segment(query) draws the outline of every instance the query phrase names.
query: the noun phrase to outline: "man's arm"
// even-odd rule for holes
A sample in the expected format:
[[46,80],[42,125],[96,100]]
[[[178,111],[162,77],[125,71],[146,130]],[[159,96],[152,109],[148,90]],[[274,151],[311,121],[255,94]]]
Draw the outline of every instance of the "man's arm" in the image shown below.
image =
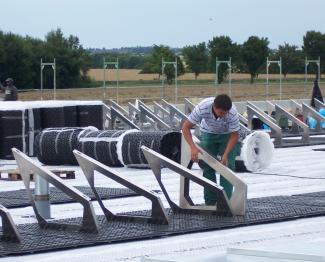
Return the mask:
[[228,140],[227,146],[222,157],[221,163],[226,166],[228,166],[228,157],[229,153],[230,153],[237,143],[239,139],[239,133],[237,130],[236,132],[232,132],[230,135],[229,142]]
[[185,139],[190,146],[191,150],[191,159],[196,162],[198,162],[198,154],[203,152],[198,149],[193,141],[193,136],[192,138],[191,129],[196,125],[192,123],[188,120],[184,120],[186,121],[183,124],[182,131]]

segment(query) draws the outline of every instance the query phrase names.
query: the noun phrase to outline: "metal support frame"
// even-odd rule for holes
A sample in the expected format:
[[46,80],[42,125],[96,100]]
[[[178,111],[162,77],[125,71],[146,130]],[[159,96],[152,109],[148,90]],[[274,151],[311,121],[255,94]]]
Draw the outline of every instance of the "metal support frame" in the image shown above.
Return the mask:
[[266,95],[265,93],[266,99],[269,99],[269,66],[272,64],[277,64],[279,67],[279,89],[280,87],[279,94],[280,101],[282,98],[282,60],[281,56],[279,60],[273,60],[275,61],[270,60],[267,56],[266,69]]
[[309,144],[310,141],[309,136],[309,129],[308,125],[303,122],[292,114],[287,111],[279,105],[277,104],[275,104],[275,118],[278,124],[280,123],[280,120],[282,116],[284,116],[292,121],[293,125],[292,128],[292,132],[294,133],[298,133],[299,135],[299,128],[303,129],[301,141],[304,144]]
[[302,109],[303,119],[306,121],[308,117],[309,116],[310,116],[317,120],[317,122],[316,131],[320,132],[323,131],[323,130],[321,126],[321,122],[325,122],[325,117],[323,116],[313,108],[306,104],[307,103],[302,103]]
[[154,110],[153,110],[155,114],[165,121],[167,119],[165,118],[169,116],[169,114],[170,114],[168,110],[162,106],[162,105],[155,101],[153,101],[153,104]]
[[315,107],[317,111],[318,111],[323,108],[325,108],[325,103],[322,102],[315,98],[314,99]]
[[115,108],[120,112],[125,115],[129,115],[130,114],[126,111],[128,110],[126,110],[116,102],[113,100],[108,101],[110,102],[111,107],[114,107]]
[[222,64],[226,64],[228,67],[228,93],[231,98],[232,92],[232,59],[230,56],[229,60],[223,60],[225,61],[220,60],[219,61],[217,56],[216,59],[216,74],[215,79],[216,95],[218,91],[217,89],[218,85],[218,80],[219,66]]
[[163,106],[167,108],[168,108],[170,115],[169,117],[171,121],[176,117],[178,117],[182,124],[187,118],[186,114],[185,114],[179,109],[176,106],[169,103],[166,100],[162,99],[161,101]]
[[21,242],[21,237],[13,220],[9,212],[9,210],[2,205],[0,205],[0,215],[2,222],[2,235],[0,238],[2,241],[15,242]]
[[258,117],[258,118],[270,127],[272,132],[274,135],[274,141],[275,145],[280,146],[282,145],[282,131],[280,127],[276,124],[276,120],[271,117],[253,104],[247,101],[248,126],[248,128],[252,130],[252,121],[254,116]]
[[248,121],[247,118],[242,115],[243,114],[238,113],[238,115],[239,121],[245,125],[248,125]]
[[117,109],[115,107],[111,107],[110,124],[110,129],[114,130],[115,128],[116,130],[116,119],[118,119],[122,121],[125,125],[132,129],[135,129],[140,130],[140,128],[127,117]]
[[[96,233],[98,232],[98,226],[96,217],[94,209],[90,198],[72,186],[66,185],[62,179],[58,177],[46,168],[37,163],[29,157],[17,149],[13,147],[12,151],[26,189],[27,193],[35,214],[40,227],[43,228],[51,228],[60,230],[65,229],[77,229],[80,231]],[[82,223],[81,225],[65,224],[47,221],[39,212],[35,203],[34,197],[31,190],[30,185],[31,180],[30,175],[33,174],[41,177],[53,185],[76,201],[82,205],[84,209],[83,212]]]
[[190,114],[192,110],[193,110],[195,106],[189,99],[185,98],[184,101],[185,110],[185,114]]
[[310,63],[315,63],[317,65],[318,69],[317,73],[318,75],[318,83],[320,83],[320,57],[318,57],[318,60],[310,60],[306,58],[308,57],[305,57],[305,70],[304,81],[305,79],[304,84],[304,94],[306,97],[307,93],[308,76],[308,67]]
[[158,116],[154,114],[154,112],[149,109],[141,104],[139,105],[140,111],[140,125],[142,126],[145,121],[146,121],[146,117],[148,117],[152,119],[155,123],[155,129],[162,130],[171,130],[172,128],[159,117]]
[[292,111],[296,111],[297,109],[301,111],[301,115],[302,113],[302,105],[300,104],[296,101],[292,99],[290,101],[290,106]]
[[[141,148],[163,192],[171,208],[177,212],[191,212],[205,214],[236,215],[242,215],[245,213],[246,205],[246,184],[244,190],[245,192],[241,195],[241,199],[238,199],[234,194],[230,201],[223,188],[210,180],[192,172],[192,171],[185,167],[144,146],[141,147]],[[181,206],[172,201],[163,183],[161,175],[161,170],[163,167],[167,168],[175,172],[182,177],[188,182],[188,187],[183,191],[186,192],[187,205]],[[192,181],[197,184],[212,191],[217,194],[217,198],[218,200],[215,206],[195,206],[189,195],[189,181]],[[213,168],[219,170],[223,169],[221,173],[231,172],[228,168],[224,167],[217,161],[204,151],[201,159],[208,162]],[[227,179],[234,176],[226,175]],[[234,179],[231,179],[231,183],[233,183]]]
[[[143,221],[151,223],[162,224],[168,224],[168,216],[165,210],[162,202],[160,198],[154,192],[150,192],[143,188],[135,184],[119,175],[118,172],[111,168],[80,152],[75,149],[73,152],[88,182],[92,190],[96,197],[98,202],[108,221],[116,220],[129,221]],[[113,213],[107,208],[105,206],[100,196],[97,191],[94,183],[95,179],[95,171],[96,171],[111,179],[120,184],[130,189],[151,201],[152,207],[151,216],[133,216],[125,214],[126,215],[118,215]]]
[[51,66],[53,70],[53,89],[54,95],[53,97],[55,101],[56,99],[56,60],[54,57],[53,63],[44,63],[41,57],[40,68],[40,73],[41,91],[41,98],[43,101],[43,70],[45,67],[46,66]]
[[162,98],[165,98],[165,90],[164,81],[165,67],[167,65],[173,65],[175,69],[175,105],[178,101],[178,70],[177,61],[177,57],[176,57],[174,62],[163,61],[165,60],[162,58],[162,91]]
[[117,58],[115,62],[106,62],[105,57],[103,59],[103,80],[104,96],[104,100],[106,100],[107,95],[106,78],[106,70],[109,65],[113,65],[116,70],[116,100],[118,103],[119,99],[119,59]]
[[[135,120],[137,120],[137,123],[141,124],[139,126],[141,130],[144,130],[145,128],[144,122],[148,122],[152,128],[153,129],[155,129],[155,121],[150,118],[146,116],[145,115],[145,120],[143,123],[143,119],[141,119],[141,112],[136,106],[129,102],[128,104],[129,112],[129,116],[132,121]],[[139,119],[135,119],[133,114],[138,115]]]

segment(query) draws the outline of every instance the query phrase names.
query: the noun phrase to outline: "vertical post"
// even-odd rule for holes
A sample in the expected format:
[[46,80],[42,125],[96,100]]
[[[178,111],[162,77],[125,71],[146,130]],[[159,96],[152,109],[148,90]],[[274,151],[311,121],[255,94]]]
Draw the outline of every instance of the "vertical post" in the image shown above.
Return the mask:
[[279,65],[280,69],[280,73],[279,77],[281,78],[279,78],[280,84],[280,100],[282,100],[282,57],[280,57]]
[[50,200],[49,196],[50,192],[49,183],[39,175],[36,175],[35,182],[35,193],[34,197],[35,203],[36,206],[38,211],[43,218],[47,219],[51,218],[50,205]]
[[228,64],[229,70],[229,95],[231,98],[232,94],[232,61],[231,63],[232,59],[230,56]]
[[54,100],[56,100],[56,60],[54,57],[53,69],[54,73],[54,77],[53,81],[54,85]]
[[177,74],[178,74],[177,70],[178,72],[177,67],[177,57],[176,55],[175,63],[174,67],[175,65],[175,107],[178,101],[178,89]]
[[119,60],[117,57],[116,64],[116,78],[117,84],[116,82],[117,86],[116,88],[117,90],[116,89],[117,99],[117,104],[119,101]]
[[304,98],[306,97],[307,91],[307,69],[308,71],[307,67],[308,67],[307,57],[305,57],[305,74],[304,89]]
[[266,80],[266,100],[268,100],[269,94],[269,69],[268,71],[269,65],[269,61],[267,56],[266,72],[267,77]]
[[320,85],[321,74],[320,67],[320,55],[318,58],[318,84]]
[[41,62],[40,66],[41,72],[41,81],[40,79],[41,83],[41,100],[43,100],[43,64],[42,59],[41,57]]
[[164,84],[164,60],[162,56],[161,69],[161,78],[162,76],[161,83],[161,91],[162,99],[165,99],[165,95]]
[[218,80],[218,68],[219,66],[218,57],[216,57],[216,63],[215,61],[216,66],[215,81],[216,93],[217,95]]
[[103,90],[104,88],[103,93],[104,99],[102,100],[106,100],[106,67],[105,56],[103,59]]

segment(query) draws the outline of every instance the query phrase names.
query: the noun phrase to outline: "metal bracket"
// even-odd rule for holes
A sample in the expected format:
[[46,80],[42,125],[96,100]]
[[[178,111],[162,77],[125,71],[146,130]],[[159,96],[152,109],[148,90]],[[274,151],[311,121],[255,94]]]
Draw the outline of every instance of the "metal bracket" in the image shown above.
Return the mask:
[[[163,205],[159,197],[155,195],[155,193],[147,191],[147,190],[133,183],[119,175],[116,171],[112,169],[90,157],[76,150],[73,151],[73,152],[85,176],[97,199],[99,204],[108,220],[136,221],[144,221],[152,223],[161,224],[168,224],[168,217],[166,213]],[[121,215],[117,215],[108,210],[103,203],[101,198],[96,189],[94,182],[94,177],[95,171],[96,171],[111,179],[128,188],[148,199],[152,202],[152,208],[151,217],[141,216]]]
[[[79,229],[79,231],[98,233],[98,226],[96,216],[90,198],[75,188],[71,186],[64,184],[63,180],[44,167],[37,163],[17,149],[13,147],[12,151],[15,159],[27,192],[29,198],[37,219],[39,224],[41,228],[52,228],[61,230],[64,229]],[[82,222],[81,226],[77,225],[67,224],[62,224],[48,221],[41,216],[36,206],[34,198],[32,192],[30,188],[30,174],[38,175],[81,204],[84,208]]]
[[143,122],[141,118],[141,112],[136,106],[129,102],[128,104],[129,110],[129,116],[132,120],[134,118],[133,115],[133,114],[137,114],[139,118],[138,121],[140,124],[140,128],[141,130],[145,129],[144,126],[144,122],[148,122],[152,128],[153,130],[155,127],[155,121],[150,118],[146,116],[145,117],[145,121]]
[[316,119],[317,121],[317,123],[316,130],[320,132],[321,130],[322,132],[321,122],[325,122],[325,117],[321,115],[321,114],[311,107],[305,103],[302,103],[302,109],[303,119],[306,121],[309,115]]
[[277,123],[279,123],[282,115],[283,116],[284,116],[291,120],[293,124],[292,129],[293,132],[299,133],[299,126],[303,131],[301,141],[304,144],[309,144],[309,129],[308,125],[307,125],[299,119],[297,118],[292,114],[288,112],[279,105],[277,104],[275,104],[275,116]]
[[323,108],[325,108],[325,103],[322,102],[315,98],[314,97],[315,107],[317,111],[318,111]]
[[140,118],[141,126],[144,121],[145,123],[146,117],[152,118],[151,119],[155,122],[156,129],[163,130],[169,130],[172,128],[167,124],[159,117],[152,112],[152,111],[140,104],[139,106],[141,114],[140,113]]
[[[141,147],[141,148],[156,178],[169,204],[173,211],[180,212],[190,212],[206,214],[218,214],[227,215],[236,214],[236,210],[231,210],[231,205],[229,201],[223,188],[215,183],[207,179],[192,172],[192,171],[181,165],[144,146]],[[212,191],[217,194],[218,202],[217,200],[216,206],[195,206],[192,201],[190,204],[189,202],[187,207],[182,207],[178,205],[173,201],[171,199],[162,181],[161,173],[161,169],[164,167],[176,172],[178,174],[188,180],[190,180],[199,185]]]
[[252,124],[253,116],[257,116],[259,118],[266,124],[270,127],[275,136],[275,142],[274,140],[275,145],[280,146],[282,145],[282,131],[280,127],[276,124],[276,120],[271,117],[264,112],[260,109],[251,103],[247,101],[248,126],[249,127],[247,128],[252,129]]
[[139,130],[141,129],[128,118],[124,115],[119,110],[112,106],[111,109],[110,129],[114,130],[115,129],[116,119],[118,119],[122,121],[125,125],[132,129],[136,129]]
[[9,212],[9,210],[2,205],[0,205],[0,216],[2,220],[2,235],[0,239],[3,241],[14,242],[21,242],[21,237],[17,229]]
[[185,110],[185,114],[190,114],[191,112],[195,107],[195,106],[189,99],[185,98],[184,100]]
[[185,120],[187,120],[187,116],[180,110],[175,106],[169,103],[163,99],[161,100],[163,105],[163,106],[168,108],[169,112],[169,117],[172,123],[175,118],[179,122],[180,130],[182,127],[182,125]]

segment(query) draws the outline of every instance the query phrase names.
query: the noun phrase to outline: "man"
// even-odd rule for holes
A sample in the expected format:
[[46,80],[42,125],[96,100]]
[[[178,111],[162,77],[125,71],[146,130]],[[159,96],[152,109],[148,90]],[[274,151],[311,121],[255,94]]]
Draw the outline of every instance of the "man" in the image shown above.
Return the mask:
[[1,87],[1,91],[5,93],[4,101],[16,101],[18,98],[18,94],[17,89],[13,84],[13,79],[11,78],[7,78],[5,82],[5,87]]
[[[193,161],[198,161],[198,154],[202,152],[195,146],[192,138],[191,129],[196,125],[200,125],[201,134],[200,141],[200,146],[217,159],[219,155],[221,158],[220,162],[233,170],[235,169],[235,159],[240,146],[238,145],[240,127],[239,122],[238,113],[229,96],[223,94],[215,97],[205,99],[197,105],[184,123],[182,128],[183,134],[191,149],[191,157]],[[204,188],[204,197],[206,205],[215,205],[216,201],[217,201],[216,194]],[[215,182],[216,182],[215,170],[206,164],[203,165],[203,176]],[[222,176],[220,176],[220,184],[225,190],[229,198],[231,197],[233,190],[232,184]]]

